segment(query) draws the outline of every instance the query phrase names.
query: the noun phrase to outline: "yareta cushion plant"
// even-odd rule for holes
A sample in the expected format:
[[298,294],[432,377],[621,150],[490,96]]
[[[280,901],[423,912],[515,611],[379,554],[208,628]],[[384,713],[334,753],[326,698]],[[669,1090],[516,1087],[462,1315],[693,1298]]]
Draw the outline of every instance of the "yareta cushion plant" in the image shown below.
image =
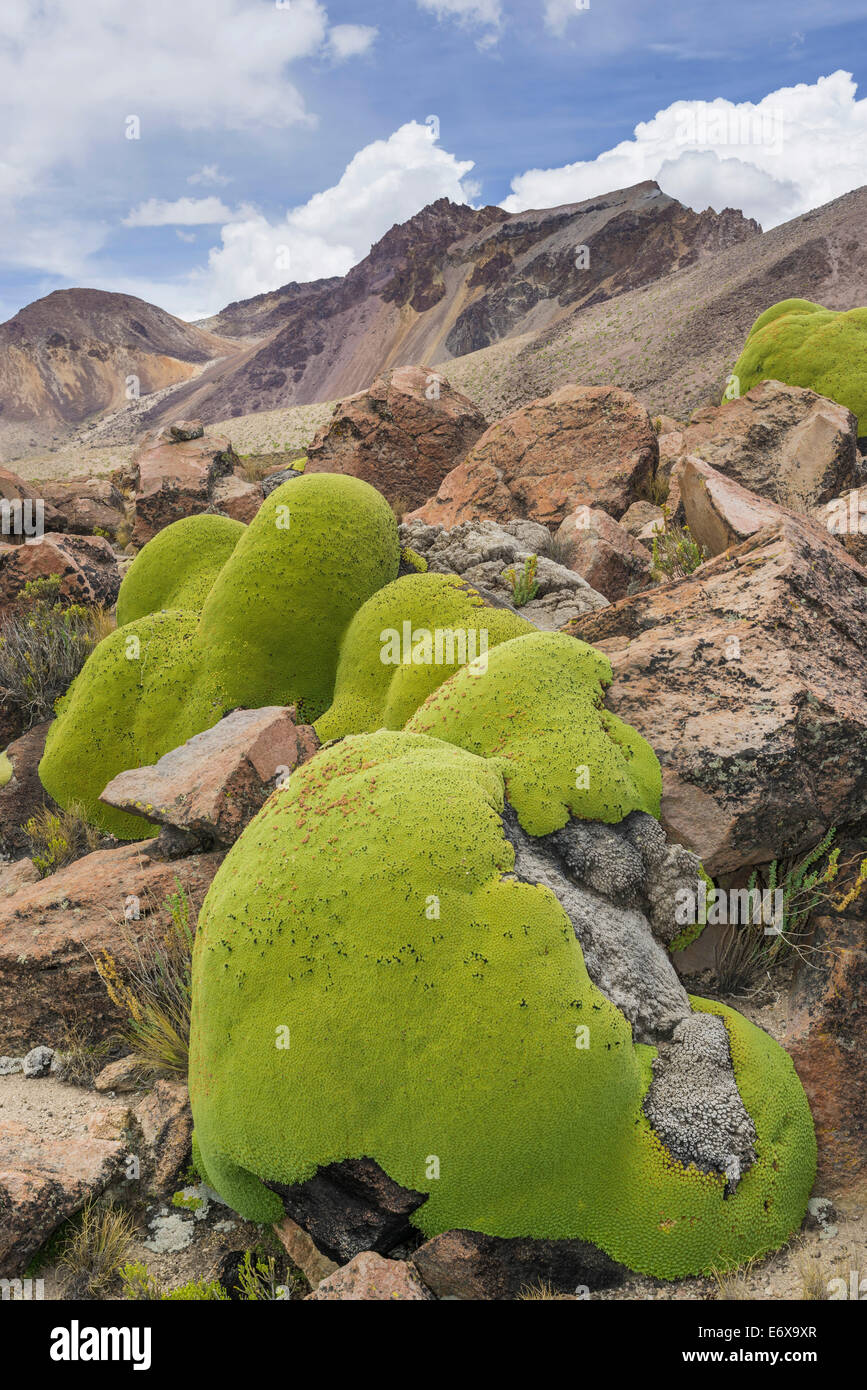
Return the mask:
[[788,299],[771,306],[755,321],[732,373],[742,395],[761,380],[777,380],[790,385],[808,388],[845,406],[858,418],[858,435],[867,434],[867,306],[836,313],[808,300]]
[[244,524],[225,516],[203,513],[179,520],[164,528],[142,549],[124,576],[117,602],[118,627],[161,610],[176,609],[200,612],[213,584],[245,531]]
[[[42,784],[62,806],[77,800],[95,824],[124,839],[142,838],[153,830],[144,819],[102,806],[97,798],[118,771],[149,764],[238,707],[255,708],[271,704],[297,704],[301,718],[313,719],[325,711],[332,699],[341,641],[351,618],[373,593],[396,578],[399,565],[397,527],[393,512],[377,490],[352,477],[321,474],[288,481],[270,495],[249,527],[202,528],[205,517],[171,526],[144,547],[126,576],[124,606],[139,614],[101,642],[58,707],[40,767]],[[229,555],[214,578],[213,558],[222,545]],[[170,598],[183,607],[163,608]]]
[[[546,853],[569,828],[534,843],[518,824],[504,793],[531,744],[486,758],[422,733],[379,731],[326,747],[275,793],[230,852],[212,885],[201,913],[195,948],[190,1073],[196,1160],[204,1177],[238,1213],[253,1220],[279,1220],[284,1206],[273,1186],[297,1184],[340,1159],[370,1157],[396,1182],[425,1196],[411,1220],[427,1237],[456,1227],[506,1237],[582,1238],[632,1269],[668,1279],[729,1266],[778,1247],[800,1224],[814,1177],[815,1145],[809,1108],[789,1057],[775,1042],[728,1007],[682,994],[674,1037],[703,1040],[672,1087],[653,1077],[652,1059],[678,1052],[666,1034],[654,1045],[634,1038],[653,1035],[653,1019],[639,1023],[613,1001],[620,985],[597,986],[577,935],[578,908],[560,884],[553,856],[537,882],[529,870],[535,843]],[[654,818],[636,809],[617,827],[633,847],[664,836]],[[588,745],[589,777],[607,785],[614,742],[608,734]],[[543,816],[543,770],[551,746],[542,747],[528,812]],[[700,1073],[715,1066],[716,1106],[700,1102]],[[551,790],[552,821],[563,796],[555,775]],[[719,1138],[724,1156],[707,1160]],[[694,1104],[685,1130],[682,1104]]]

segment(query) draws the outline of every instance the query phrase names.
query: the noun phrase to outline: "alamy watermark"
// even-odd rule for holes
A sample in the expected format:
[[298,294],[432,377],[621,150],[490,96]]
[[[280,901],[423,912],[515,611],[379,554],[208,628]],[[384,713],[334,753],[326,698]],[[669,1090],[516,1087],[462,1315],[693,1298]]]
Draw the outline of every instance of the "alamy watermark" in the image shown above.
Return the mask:
[[753,888],[723,890],[710,887],[701,879],[697,890],[679,889],[676,894],[675,921],[681,927],[703,923],[710,925],[763,925],[765,935],[781,935],[784,921],[784,895],[781,889],[774,890]]
[[383,665],[422,665],[469,666],[474,673],[485,673],[487,669],[489,642],[488,629],[414,629],[411,621],[404,621],[400,630],[393,628],[383,630],[380,635],[381,648],[380,659]]
[[27,542],[34,542],[43,539],[45,532],[45,504],[43,499],[20,498],[14,499],[2,498],[0,502],[0,532],[4,536],[14,536],[23,539]]

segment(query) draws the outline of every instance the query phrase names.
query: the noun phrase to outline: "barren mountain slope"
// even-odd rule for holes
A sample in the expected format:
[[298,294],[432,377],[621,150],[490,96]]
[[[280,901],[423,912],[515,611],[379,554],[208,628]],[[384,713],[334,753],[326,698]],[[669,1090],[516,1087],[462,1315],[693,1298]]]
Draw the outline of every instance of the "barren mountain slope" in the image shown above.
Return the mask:
[[200,416],[207,421],[340,397],[364,388],[384,368],[451,358],[514,334],[537,333],[586,304],[605,299],[716,254],[721,247],[759,236],[759,226],[736,212],[696,214],[662,193],[655,183],[647,182],[582,203],[509,216],[497,208],[470,209],[441,200],[389,232],[345,278],[294,286],[229,307],[206,323],[211,329],[246,340],[242,355],[217,365],[155,409],[147,423],[162,422],[167,410]]
[[867,247],[863,230],[867,222],[866,186],[758,237],[720,251],[716,256],[625,293],[613,301],[595,304],[535,335],[513,338],[443,365],[453,385],[470,396],[491,420],[568,382],[618,385],[634,391],[652,410],[685,418],[697,405],[718,400],[752,323],[769,305],[789,297],[807,298],[839,311],[867,303]]
[[46,444],[67,434],[69,425],[77,425],[96,414],[126,405],[127,378],[137,377],[143,395],[188,379],[206,362],[238,352],[237,345],[182,321],[134,296],[83,289],[57,291],[25,308],[0,327],[0,442],[7,457],[31,443]]

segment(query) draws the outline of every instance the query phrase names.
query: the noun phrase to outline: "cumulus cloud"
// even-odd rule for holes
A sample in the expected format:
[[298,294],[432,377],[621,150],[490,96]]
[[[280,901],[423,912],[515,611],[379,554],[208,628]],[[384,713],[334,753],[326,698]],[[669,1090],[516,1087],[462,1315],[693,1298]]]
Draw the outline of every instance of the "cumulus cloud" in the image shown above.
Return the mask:
[[696,208],[736,206],[768,228],[825,203],[862,184],[867,163],[867,99],[857,100],[857,86],[850,72],[838,71],[815,82],[776,90],[757,103],[677,101],[634,129],[634,136],[592,159],[548,170],[532,169],[516,177],[502,206],[511,212],[578,201],[653,178],[665,191]]
[[173,201],[168,201],[152,198],[133,209],[123,221],[123,226],[136,227],[190,226],[224,223],[232,218],[232,211],[216,196],[201,198],[184,197]]
[[440,19],[455,19],[467,26],[485,26],[491,29],[499,29],[503,16],[501,0],[417,0],[420,9],[433,13]]
[[378,35],[377,27],[353,24],[333,25],[328,34],[328,48],[335,60],[340,61],[365,54],[372,46]]
[[373,142],[355,154],[337,183],[274,221],[252,208],[241,208],[221,229],[221,244],[210,251],[207,268],[195,273],[183,290],[176,289],[167,307],[182,317],[204,317],[225,303],[259,294],[288,283],[345,274],[393,224],[406,221],[426,205],[442,197],[464,204],[475,196],[476,186],[466,181],[474,162],[461,161],[438,145],[431,127],[410,121],[386,139]]
[[295,0],[287,10],[249,0],[151,0],[145,5],[121,5],[115,0],[52,0],[38,6],[26,0],[5,0],[0,10],[0,126],[17,132],[13,151],[8,144],[3,156],[15,165],[19,191],[25,192],[66,159],[78,160],[103,144],[121,139],[127,114],[139,115],[144,139],[161,130],[237,129],[264,124],[280,128],[310,118],[300,93],[287,78],[287,65],[318,52],[328,37],[327,13],[318,0]]

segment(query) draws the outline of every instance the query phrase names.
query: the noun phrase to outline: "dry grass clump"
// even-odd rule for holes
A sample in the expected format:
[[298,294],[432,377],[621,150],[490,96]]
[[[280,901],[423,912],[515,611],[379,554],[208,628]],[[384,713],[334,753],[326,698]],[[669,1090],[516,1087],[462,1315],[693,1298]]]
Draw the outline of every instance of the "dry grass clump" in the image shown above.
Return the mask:
[[66,692],[94,648],[115,626],[113,618],[104,609],[65,604],[60,597],[60,577],[56,575],[29,582],[10,611],[0,621],[0,702],[17,715],[24,731],[52,717],[56,700]]
[[41,877],[46,877],[98,848],[102,840],[102,832],[87,821],[83,807],[77,802],[72,802],[67,808],[54,811],[44,807],[21,827],[29,843],[30,856]]
[[135,1219],[129,1211],[112,1203],[100,1204],[91,1199],[85,1205],[63,1244],[58,1262],[58,1274],[69,1298],[101,1298],[110,1293],[117,1282],[135,1233]]
[[143,942],[126,920],[117,923],[118,933],[125,943],[128,965],[121,967],[113,954],[105,948],[93,959],[110,998],[128,1017],[123,1039],[136,1057],[143,1075],[187,1075],[190,1027],[193,931],[191,924],[197,914],[187,892],[176,878],[176,890],[166,898],[161,906],[143,914],[162,917],[162,924],[154,924]]

